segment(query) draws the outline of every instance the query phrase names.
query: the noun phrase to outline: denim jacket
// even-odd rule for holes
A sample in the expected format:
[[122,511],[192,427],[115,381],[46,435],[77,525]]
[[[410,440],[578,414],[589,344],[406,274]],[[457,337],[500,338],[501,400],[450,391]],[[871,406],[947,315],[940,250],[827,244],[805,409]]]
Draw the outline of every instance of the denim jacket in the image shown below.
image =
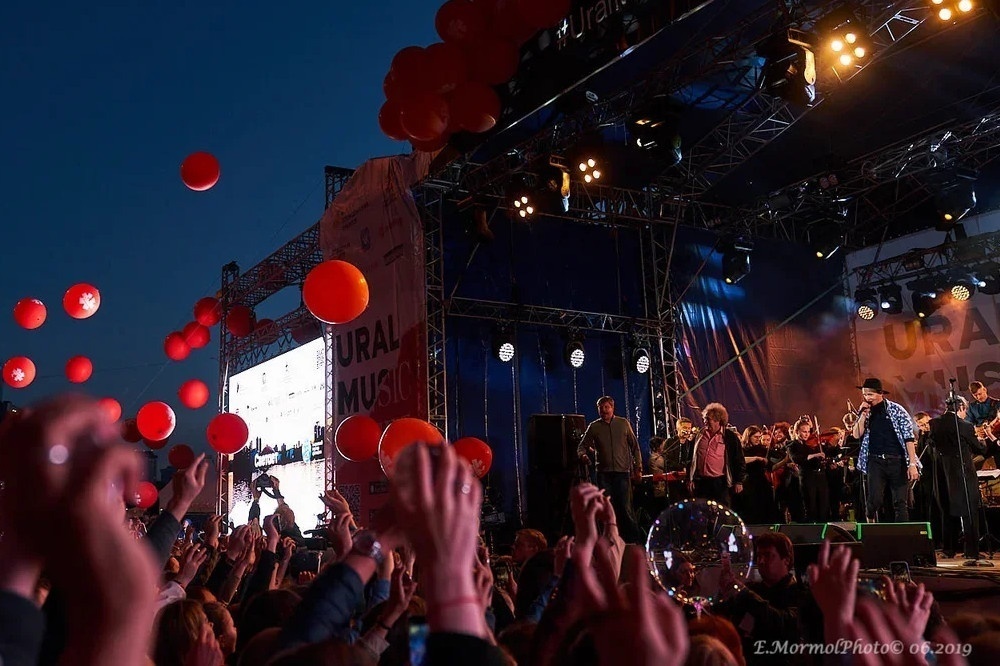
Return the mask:
[[[905,442],[910,441],[916,441],[913,421],[906,409],[899,404],[886,399],[885,401],[888,414],[900,443],[901,451],[907,465],[914,464],[920,465],[919,461],[910,462]],[[866,423],[860,449],[858,465],[862,473],[867,473],[867,467],[869,451],[870,424]]]

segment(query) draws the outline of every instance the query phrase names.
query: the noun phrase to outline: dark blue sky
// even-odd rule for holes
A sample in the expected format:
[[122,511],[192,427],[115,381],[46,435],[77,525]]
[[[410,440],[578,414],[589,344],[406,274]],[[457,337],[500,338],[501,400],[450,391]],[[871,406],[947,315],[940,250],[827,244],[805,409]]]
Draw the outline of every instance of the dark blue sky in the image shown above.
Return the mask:
[[[235,259],[244,271],[312,223],[323,211],[323,165],[355,167],[369,157],[404,151],[404,145],[384,138],[376,125],[384,75],[395,52],[406,45],[436,42],[433,24],[438,0],[363,2],[187,2],[58,3],[5,3],[0,12],[5,37],[0,42],[0,140],[3,168],[0,201],[3,316],[0,320],[0,357],[25,354],[35,360],[39,376],[31,387],[17,391],[3,386],[3,397],[22,405],[71,388],[62,371],[68,357],[84,353],[94,360],[94,377],[81,388],[93,395],[119,398],[129,416],[145,401],[162,398],[176,407],[179,425],[171,442],[204,447],[203,428],[214,405],[217,380],[217,327],[211,344],[182,363],[168,363],[161,348],[164,336],[190,320],[193,302],[218,290],[221,265]],[[177,171],[184,156],[197,149],[213,152],[222,164],[222,181],[210,192],[194,193],[183,187]],[[60,307],[65,288],[80,280],[94,283],[102,293],[102,309],[90,320],[72,321]],[[50,317],[41,329],[26,332],[15,325],[10,313],[17,300],[30,295],[44,300]],[[176,387],[194,376],[214,387],[210,405],[195,414],[177,404]],[[277,316],[289,308],[284,304],[263,304],[259,316]]]

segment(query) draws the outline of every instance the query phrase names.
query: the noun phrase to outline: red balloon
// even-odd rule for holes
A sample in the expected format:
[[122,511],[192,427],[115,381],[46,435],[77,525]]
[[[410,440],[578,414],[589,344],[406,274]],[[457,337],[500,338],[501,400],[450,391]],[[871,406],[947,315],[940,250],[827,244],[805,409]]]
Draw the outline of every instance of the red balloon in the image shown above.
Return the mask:
[[221,319],[222,313],[221,305],[217,299],[210,297],[204,297],[196,302],[194,309],[194,319],[204,326],[209,327],[218,324]]
[[205,191],[213,187],[218,181],[221,175],[219,162],[212,154],[205,152],[196,152],[187,156],[181,165],[180,174],[183,182],[190,189],[196,191]]
[[310,271],[303,284],[302,295],[306,306],[316,319],[331,324],[344,324],[356,318],[367,308],[369,300],[369,290],[367,282],[362,272],[350,263],[338,260],[330,260],[319,264]]
[[26,329],[31,330],[39,328],[45,322],[47,315],[47,309],[42,301],[34,298],[25,298],[18,301],[14,308],[14,318],[17,324]]
[[162,440],[153,440],[146,438],[142,438],[142,442],[151,450],[158,450],[162,449],[168,445],[169,441],[169,437]]
[[156,504],[158,497],[158,491],[155,485],[147,481],[142,481],[137,484],[136,494],[133,500],[136,507],[144,509],[148,509]]
[[322,333],[322,327],[319,321],[310,320],[309,321],[295,328],[291,332],[291,337],[298,345],[303,345],[319,337]]
[[489,22],[490,33],[496,36],[509,41],[519,47],[539,31],[527,24],[518,10],[518,0],[494,0]]
[[226,319],[226,325],[228,330],[234,337],[241,338],[247,336],[254,330],[255,322],[255,315],[247,306],[237,305],[231,308]]
[[280,335],[280,331],[275,322],[271,319],[262,319],[255,324],[254,333],[261,344],[272,344],[277,341]]
[[161,442],[167,439],[173,431],[176,425],[176,417],[171,407],[164,402],[152,401],[140,408],[136,417],[136,423],[139,431],[144,439],[156,442]]
[[181,332],[174,331],[167,335],[164,342],[164,350],[167,357],[174,361],[183,361],[190,355],[191,348]]
[[427,89],[427,61],[425,49],[415,46],[410,46],[401,50],[394,56],[390,68],[390,73],[392,77],[392,87],[394,95],[406,97],[423,90]]
[[14,388],[23,388],[28,386],[32,383],[36,376],[36,368],[34,363],[28,358],[24,356],[17,356],[9,359],[3,366],[3,380],[10,386]]
[[207,346],[211,339],[211,334],[209,328],[195,320],[185,325],[181,332],[184,340],[192,349],[199,349]]
[[486,442],[474,437],[465,437],[456,441],[453,446],[457,455],[470,463],[473,472],[477,478],[483,478],[488,472],[492,464],[493,454],[492,450]]
[[478,82],[469,81],[461,85],[449,96],[448,100],[454,123],[464,130],[475,133],[485,132],[493,128],[499,119],[501,111],[501,101],[496,92],[488,85]]
[[122,410],[120,403],[116,399],[108,397],[98,399],[98,404],[104,411],[108,419],[109,423],[115,423],[121,418]]
[[93,370],[93,365],[89,358],[85,356],[75,356],[68,361],[65,367],[65,373],[68,380],[73,383],[84,383],[91,377]]
[[435,18],[435,27],[438,34],[444,42],[470,43],[485,33],[487,26],[487,15],[482,6],[463,0],[448,0],[439,9]]
[[441,94],[450,92],[466,81],[469,76],[469,69],[464,51],[456,45],[447,43],[436,43],[426,48],[426,54],[428,73],[431,79],[430,90]]
[[408,136],[402,127],[401,120],[401,108],[399,103],[393,99],[388,99],[382,106],[379,112],[378,118],[379,126],[383,133],[388,137],[395,140],[406,140]]
[[442,136],[448,128],[450,112],[446,101],[440,94],[428,92],[421,92],[403,100],[401,104],[401,112],[400,117],[402,126],[410,138],[420,141],[432,141]]
[[172,446],[168,453],[168,463],[177,469],[186,469],[191,466],[196,456],[190,446],[183,444],[179,444]]
[[570,13],[571,5],[571,0],[516,0],[516,8],[519,15],[526,25],[536,29],[545,29],[554,27]]
[[379,461],[387,477],[392,477],[395,460],[401,450],[414,443],[421,442],[434,446],[444,445],[444,438],[440,431],[428,422],[417,418],[405,417],[396,420],[388,425],[383,433],[379,443],[378,452]]
[[485,37],[477,41],[475,48],[469,50],[471,73],[471,79],[492,85],[502,84],[510,80],[517,72],[519,61],[519,57],[517,49],[513,43],[507,40],[495,37]]
[[63,306],[65,310],[73,319],[86,319],[95,314],[99,308],[101,303],[100,293],[94,286],[84,283],[79,283],[69,288],[63,298]]
[[346,459],[357,462],[370,458],[377,453],[381,434],[381,428],[375,420],[365,415],[352,415],[340,423],[335,434],[335,443],[340,454]]
[[221,454],[234,454],[240,451],[248,441],[249,435],[249,429],[244,420],[239,415],[228,413],[220,413],[211,420],[206,431],[207,438],[212,449]]
[[427,141],[420,141],[413,139],[410,140],[410,144],[414,150],[431,153],[438,151],[445,147],[448,143],[450,137],[447,135],[443,135],[435,140]]
[[210,392],[208,385],[203,381],[196,379],[192,379],[184,382],[178,391],[178,396],[181,403],[186,407],[193,409],[199,409],[209,402]]
[[135,418],[130,418],[121,423],[121,433],[122,437],[126,442],[135,443],[142,441],[142,435],[140,432]]

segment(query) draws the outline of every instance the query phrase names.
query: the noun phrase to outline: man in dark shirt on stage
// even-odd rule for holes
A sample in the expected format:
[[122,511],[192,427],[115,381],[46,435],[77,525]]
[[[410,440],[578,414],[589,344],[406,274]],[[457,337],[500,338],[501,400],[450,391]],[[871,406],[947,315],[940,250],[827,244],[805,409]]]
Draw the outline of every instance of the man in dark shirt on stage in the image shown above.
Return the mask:
[[[974,426],[983,426],[992,430],[997,422],[1000,400],[989,396],[985,386],[982,382],[974,381],[969,384],[969,390],[972,397],[965,420],[969,421]],[[1000,469],[1000,449],[994,441],[988,441],[987,445],[986,458],[993,457],[996,467]]]
[[916,440],[912,419],[903,406],[884,398],[888,392],[883,390],[881,379],[867,378],[861,387],[863,401],[859,409],[859,415],[852,429],[852,435],[861,440],[859,467],[862,473],[867,475],[867,513],[869,520],[876,519],[877,513],[882,506],[884,493],[887,485],[891,493],[894,522],[906,522],[908,518],[907,494],[909,482],[918,481],[921,464],[915,450]]
[[598,485],[607,492],[615,512],[620,534],[625,542],[638,543],[644,539],[636,523],[632,507],[632,492],[630,479],[642,478],[642,458],[637,438],[628,420],[614,415],[615,399],[604,395],[596,403],[601,418],[590,423],[578,447],[578,457],[586,464],[591,464],[591,455],[595,456]]

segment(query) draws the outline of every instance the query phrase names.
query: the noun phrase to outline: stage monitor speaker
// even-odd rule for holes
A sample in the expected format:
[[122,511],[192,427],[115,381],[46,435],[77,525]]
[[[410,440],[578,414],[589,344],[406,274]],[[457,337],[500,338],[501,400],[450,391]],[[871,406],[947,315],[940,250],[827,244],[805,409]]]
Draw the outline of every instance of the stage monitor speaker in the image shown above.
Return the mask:
[[526,525],[543,532],[551,544],[555,543],[561,535],[572,534],[573,528],[572,518],[569,512],[569,493],[576,480],[575,475],[570,472],[553,473],[533,472],[528,474],[526,488]]
[[936,556],[929,523],[867,523],[859,525],[859,531],[863,545],[863,555],[861,562],[862,568],[887,568],[892,561],[906,561],[911,566],[936,566]]
[[778,526],[778,532],[785,534],[789,537],[793,544],[818,544],[828,539],[833,543],[848,543],[857,541],[854,535],[836,523],[793,523]]
[[753,539],[760,535],[769,532],[777,532],[782,525],[774,524],[757,524],[755,525],[746,525],[747,532]]
[[528,424],[528,472],[555,473],[574,470],[577,462],[577,447],[582,438],[587,426],[586,418],[582,415],[574,414],[535,414],[530,417]]

